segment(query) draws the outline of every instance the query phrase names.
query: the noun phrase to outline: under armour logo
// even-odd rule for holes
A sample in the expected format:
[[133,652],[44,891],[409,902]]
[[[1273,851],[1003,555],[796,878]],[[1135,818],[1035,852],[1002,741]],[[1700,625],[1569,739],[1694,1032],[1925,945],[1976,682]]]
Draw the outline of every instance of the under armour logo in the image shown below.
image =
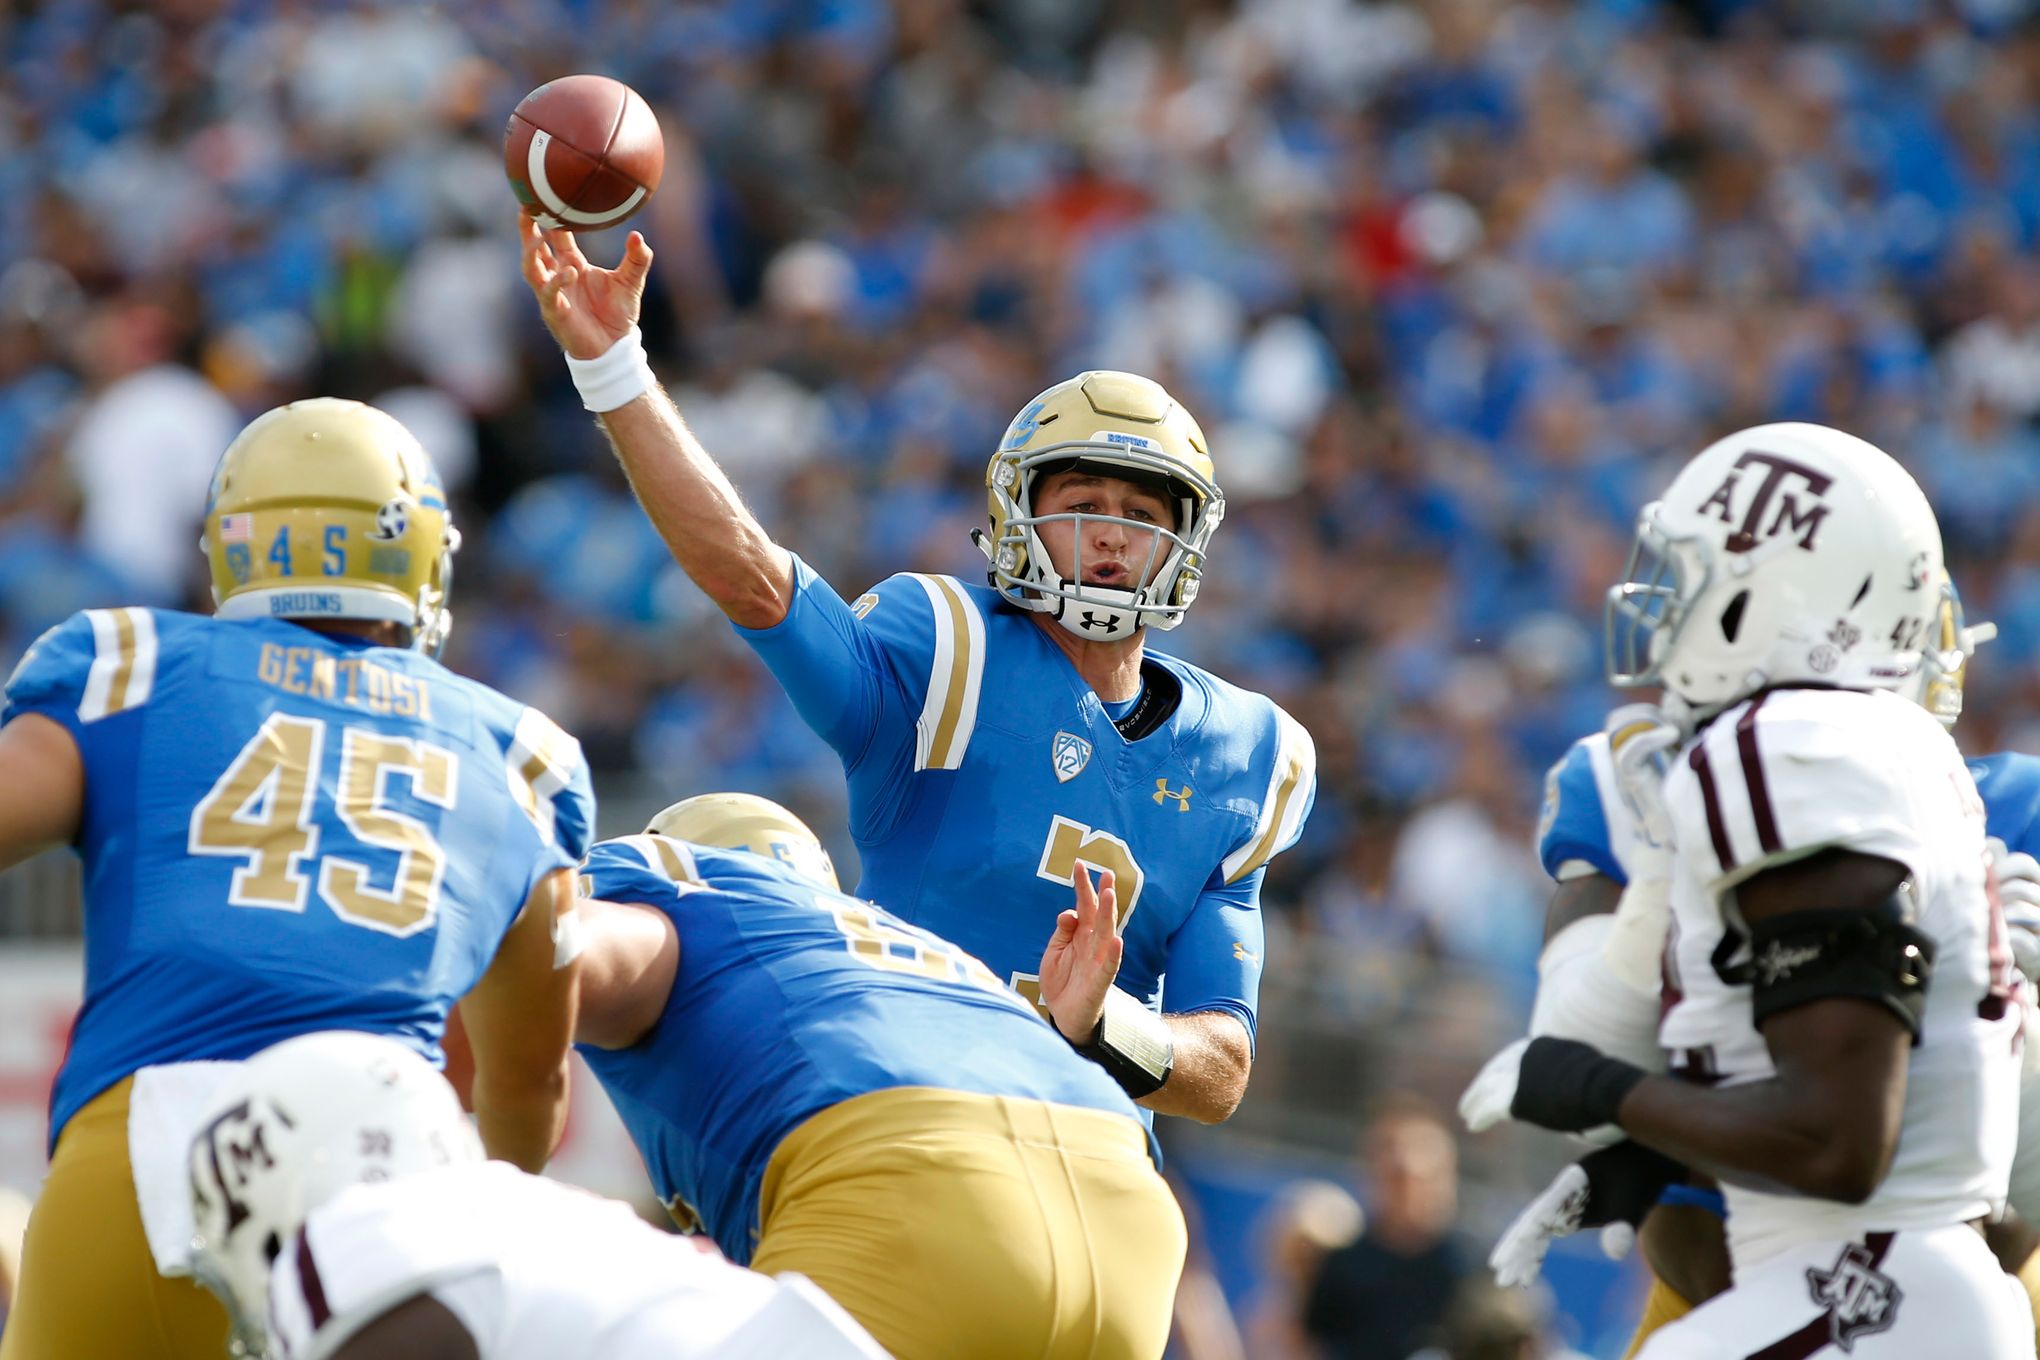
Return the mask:
[[1809,1266],[1806,1275],[1813,1301],[1828,1308],[1832,1344],[1846,1353],[1852,1350],[1854,1341],[1864,1335],[1885,1331],[1892,1326],[1903,1294],[1896,1282],[1876,1268],[1881,1252],[1873,1252],[1866,1244],[1850,1243],[1830,1271]]
[[[1829,476],[1803,464],[1775,454],[1752,450],[1741,455],[1722,483],[1699,507],[1700,514],[1711,514],[1725,524],[1735,524],[1733,501],[1746,469],[1754,464],[1765,469],[1762,479],[1738,526],[1725,542],[1726,551],[1743,554],[1783,532],[1798,534],[1798,547],[1812,551],[1815,537],[1830,508],[1820,500],[1833,481]],[[1786,477],[1796,477],[1804,484],[1802,489],[1784,489]],[[1778,508],[1765,526],[1763,520],[1775,500]],[[1812,505],[1801,505],[1801,493],[1812,499]]]
[[1247,950],[1241,942],[1235,940],[1232,947],[1235,960],[1252,963],[1259,961],[1259,955],[1253,951]]
[[1120,615],[1115,612],[1101,614],[1088,609],[1081,612],[1081,621],[1084,628],[1101,631],[1109,634],[1118,631],[1122,621]]
[[1158,805],[1163,805],[1171,799],[1175,800],[1178,806],[1178,811],[1188,813],[1190,806],[1190,800],[1194,791],[1191,786],[1186,785],[1179,789],[1171,789],[1166,777],[1156,779],[1156,790],[1152,796],[1154,802]]

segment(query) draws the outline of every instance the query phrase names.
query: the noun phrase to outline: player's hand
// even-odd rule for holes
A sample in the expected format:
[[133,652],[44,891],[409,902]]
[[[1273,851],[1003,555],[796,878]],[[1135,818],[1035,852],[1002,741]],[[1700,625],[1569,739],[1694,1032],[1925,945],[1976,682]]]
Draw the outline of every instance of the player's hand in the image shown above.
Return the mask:
[[1684,1178],[1684,1167],[1666,1156],[1633,1141],[1627,1139],[1593,1153],[1563,1169],[1551,1184],[1518,1215],[1498,1241],[1488,1261],[1502,1286],[1526,1285],[1536,1278],[1552,1241],[1585,1228],[1602,1227],[1601,1247],[1610,1259],[1622,1259],[1634,1245],[1638,1227],[1667,1186]]
[[1102,1020],[1106,998],[1116,978],[1123,954],[1123,941],[1117,931],[1115,875],[1109,870],[1101,870],[1095,892],[1088,867],[1078,864],[1074,873],[1075,907],[1061,913],[1038,967],[1041,998],[1058,1030],[1073,1043],[1081,1045],[1092,1041]]
[[1990,837],[1986,842],[2006,923],[2015,965],[2027,979],[2040,981],[2040,860],[2026,852],[2011,852],[2002,838]]
[[569,357],[586,360],[600,357],[638,323],[644,287],[654,255],[641,234],[633,230],[628,238],[623,259],[615,269],[602,269],[588,262],[571,231],[542,229],[529,215],[519,212],[522,275],[538,300],[545,325]]

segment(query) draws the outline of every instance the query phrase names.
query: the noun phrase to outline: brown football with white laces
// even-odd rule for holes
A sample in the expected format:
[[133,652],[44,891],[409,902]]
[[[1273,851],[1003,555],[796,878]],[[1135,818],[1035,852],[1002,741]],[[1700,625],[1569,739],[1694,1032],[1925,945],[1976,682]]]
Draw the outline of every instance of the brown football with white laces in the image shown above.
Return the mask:
[[663,169],[664,143],[655,115],[643,98],[626,84],[603,75],[579,74],[552,80],[529,93],[510,114],[505,139],[505,170],[521,204],[542,226],[580,231],[597,230],[618,224],[638,210],[656,189]]

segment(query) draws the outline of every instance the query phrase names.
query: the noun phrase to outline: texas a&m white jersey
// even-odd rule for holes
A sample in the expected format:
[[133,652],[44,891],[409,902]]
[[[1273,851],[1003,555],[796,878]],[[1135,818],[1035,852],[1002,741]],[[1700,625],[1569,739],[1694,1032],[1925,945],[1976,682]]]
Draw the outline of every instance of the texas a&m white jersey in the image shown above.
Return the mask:
[[1733,1084],[1769,1078],[1775,1070],[1752,1015],[1750,947],[1735,906],[1734,887],[1764,870],[1830,847],[1886,858],[1907,868],[1916,924],[1937,946],[1920,1039],[1911,1050],[1899,1148],[1889,1174],[1868,1202],[1854,1205],[1727,1186],[1731,1248],[1739,1270],[1796,1242],[1962,1222],[1992,1212],[2006,1197],[2020,1083],[2018,983],[1986,865],[1985,810],[1969,771],[1947,732],[1925,710],[1895,693],[1791,688],[1767,691],[1724,710],[1685,747],[1663,791],[1676,845],[1661,1040],[1678,1075]]
[[480,1360],[688,1360],[708,1356],[769,1360],[796,1355],[824,1360],[883,1360],[884,1353],[861,1327],[811,1283],[793,1274],[774,1279],[731,1264],[698,1240],[666,1233],[642,1221],[628,1207],[497,1162],[455,1165],[385,1181],[352,1185],[314,1210],[274,1263],[270,1283],[271,1331],[285,1360],[322,1360],[365,1326],[407,1300],[429,1293],[454,1314],[473,1337]]

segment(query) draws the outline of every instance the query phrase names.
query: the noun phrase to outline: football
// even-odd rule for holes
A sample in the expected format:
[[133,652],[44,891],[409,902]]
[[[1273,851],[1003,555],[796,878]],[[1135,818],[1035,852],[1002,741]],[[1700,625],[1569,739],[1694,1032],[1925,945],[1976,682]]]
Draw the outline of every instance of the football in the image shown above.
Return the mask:
[[527,94],[509,116],[504,147],[506,173],[521,204],[543,227],[594,230],[616,225],[638,210],[656,189],[663,169],[664,147],[657,119],[643,97],[622,82],[601,75],[579,74],[552,80]]

